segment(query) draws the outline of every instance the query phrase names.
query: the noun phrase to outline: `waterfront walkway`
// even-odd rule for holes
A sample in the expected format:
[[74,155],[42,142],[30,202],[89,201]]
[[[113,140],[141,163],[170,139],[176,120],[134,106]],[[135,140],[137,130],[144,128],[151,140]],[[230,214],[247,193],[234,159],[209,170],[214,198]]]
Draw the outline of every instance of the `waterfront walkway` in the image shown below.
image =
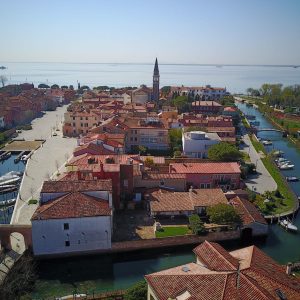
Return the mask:
[[[73,150],[76,146],[76,139],[72,138],[62,138],[62,123],[64,114],[68,106],[58,107],[56,111],[48,112],[41,118],[35,119],[32,123],[33,129],[28,131],[23,131],[18,137],[27,140],[42,139],[46,141],[41,147],[34,152],[28,161],[26,167],[20,188],[19,193],[11,221],[11,224],[31,224],[30,220],[37,207],[37,204],[28,204],[29,199],[39,199],[40,190],[44,181],[49,180],[53,173],[58,171],[63,172],[65,163],[72,155]],[[53,136],[54,131],[58,136]],[[60,131],[55,131],[57,127]]]
[[251,142],[250,138],[248,134],[245,134],[242,138],[245,144],[245,146],[242,151],[248,154],[252,163],[256,165],[257,174],[248,177],[245,181],[246,184],[249,189],[257,192],[261,194],[262,194],[267,191],[274,191],[277,189],[277,185],[275,181],[268,171],[265,167],[261,159],[261,157],[265,154],[261,153],[257,153],[257,152]]

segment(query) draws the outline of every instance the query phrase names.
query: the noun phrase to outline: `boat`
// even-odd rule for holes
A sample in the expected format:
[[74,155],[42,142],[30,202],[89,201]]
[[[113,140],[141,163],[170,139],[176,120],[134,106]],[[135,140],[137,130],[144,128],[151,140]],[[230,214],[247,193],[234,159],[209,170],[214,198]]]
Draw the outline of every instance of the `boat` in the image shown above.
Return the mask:
[[26,161],[30,158],[30,154],[26,155],[24,155],[21,157],[21,161],[26,162],[28,162]]
[[283,165],[279,165],[279,169],[282,170],[290,170],[294,168],[294,164],[281,164]]
[[279,157],[281,158],[275,159],[276,164],[277,163],[287,162],[288,160],[285,158]]
[[292,176],[288,176],[287,178],[286,176],[286,180],[290,182],[294,182],[299,181],[299,177]]
[[7,159],[11,157],[11,152],[6,152],[0,155],[0,161],[2,161]]
[[259,126],[260,124],[260,122],[258,121],[251,121],[249,122],[251,126]]
[[1,185],[0,188],[0,192],[3,192],[1,193],[5,192],[12,191],[16,189],[17,189],[18,186],[13,184],[8,184],[10,185]]
[[279,225],[280,225],[286,229],[287,230],[295,232],[298,230],[297,226],[293,225],[291,221],[290,223],[290,221],[286,219],[281,219],[283,220],[279,220]]
[[11,198],[13,199],[10,199],[0,202],[0,207],[3,206],[1,207],[5,206],[9,206],[15,204],[16,200],[16,198]]
[[273,155],[277,157],[279,157],[283,155],[284,153],[284,152],[280,150],[277,150],[273,152]]
[[0,184],[2,184],[10,180],[15,179],[20,179],[23,174],[22,172],[12,171],[11,171],[6,174],[0,177]]
[[0,189],[0,194],[3,194],[13,192],[17,190],[18,188],[19,187],[15,185],[15,186],[3,189]]
[[4,185],[14,184],[19,182],[21,179],[20,177],[16,177],[16,178],[9,179],[5,181],[0,182],[0,187]]
[[268,140],[264,140],[263,142],[262,140],[262,144],[266,146],[271,145],[272,145],[272,141]]

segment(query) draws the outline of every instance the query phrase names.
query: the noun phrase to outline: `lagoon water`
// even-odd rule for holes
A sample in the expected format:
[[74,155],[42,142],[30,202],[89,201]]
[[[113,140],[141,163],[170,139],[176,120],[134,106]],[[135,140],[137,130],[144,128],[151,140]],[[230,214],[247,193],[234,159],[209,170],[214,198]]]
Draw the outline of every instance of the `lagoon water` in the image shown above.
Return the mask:
[[[8,80],[7,84],[14,84],[28,82],[37,85],[41,83],[77,86],[77,80],[82,85],[87,85],[91,87],[105,85],[117,87],[128,86],[138,86],[142,84],[152,85],[152,75],[154,64],[151,64],[109,63],[15,63],[0,62],[0,65],[6,66],[7,70],[0,70],[0,75],[5,75]],[[295,68],[292,66],[248,66],[226,65],[221,66],[211,65],[171,64],[159,64],[161,86],[168,85],[202,86],[209,84],[213,86],[226,87],[229,92],[236,93],[243,93],[248,87],[258,88],[264,83],[282,83],[286,85],[300,84],[300,68]]]

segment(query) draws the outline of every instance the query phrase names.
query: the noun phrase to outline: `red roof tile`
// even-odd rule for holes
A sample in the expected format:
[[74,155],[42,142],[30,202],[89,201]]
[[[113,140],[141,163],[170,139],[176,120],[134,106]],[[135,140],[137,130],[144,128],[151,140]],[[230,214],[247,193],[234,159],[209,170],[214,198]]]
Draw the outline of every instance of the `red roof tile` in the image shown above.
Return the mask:
[[68,218],[76,218],[98,216],[111,216],[111,207],[110,209],[108,201],[89,196],[79,192],[73,192],[58,198],[54,200],[49,201],[42,205],[38,207],[33,216],[31,220],[63,219]]
[[157,299],[161,300],[174,299],[186,291],[191,295],[187,300],[205,300],[209,299],[218,300],[278,300],[279,298],[275,291],[278,289],[284,293],[287,299],[300,299],[300,280],[286,274],[284,268],[280,266],[264,253],[255,246],[240,249],[229,253],[218,244],[209,242],[205,242],[193,250],[204,265],[192,263],[144,276],[156,295]]
[[71,181],[67,180],[67,181],[62,180],[60,181],[45,181],[43,184],[42,188],[41,193],[49,193],[68,192],[72,192],[99,191],[112,191],[112,183],[111,179],[106,179],[108,180],[90,180],[84,181],[86,180]]
[[198,174],[235,174],[240,174],[241,172],[238,163],[234,162],[210,162],[208,163],[174,163],[170,164],[170,172],[173,173]]

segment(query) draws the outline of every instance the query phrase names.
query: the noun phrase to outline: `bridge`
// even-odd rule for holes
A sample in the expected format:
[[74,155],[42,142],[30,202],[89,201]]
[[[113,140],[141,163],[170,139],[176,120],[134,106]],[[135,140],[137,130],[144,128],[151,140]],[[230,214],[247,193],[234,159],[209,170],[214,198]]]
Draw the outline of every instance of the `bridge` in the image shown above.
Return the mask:
[[272,128],[257,128],[256,131],[258,132],[265,131],[265,132],[267,131],[272,132],[270,131],[284,133],[286,132],[283,130]]

